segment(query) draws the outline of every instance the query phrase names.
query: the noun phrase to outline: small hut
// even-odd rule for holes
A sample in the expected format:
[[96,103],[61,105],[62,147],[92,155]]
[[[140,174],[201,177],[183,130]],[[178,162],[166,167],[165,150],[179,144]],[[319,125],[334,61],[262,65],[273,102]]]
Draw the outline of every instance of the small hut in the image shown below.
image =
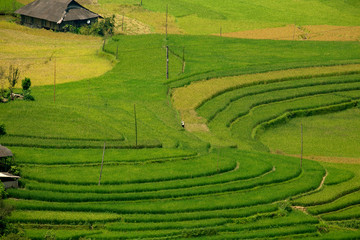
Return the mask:
[[21,177],[13,175],[7,172],[0,172],[0,181],[4,184],[5,188],[5,189],[10,188],[18,188],[18,180]]
[[61,31],[65,25],[71,25],[76,27],[80,27],[84,25],[89,25],[93,23],[98,21],[98,18],[102,18],[101,16],[89,10],[82,6],[74,0],[37,0],[15,11],[15,13],[21,15],[21,23],[27,26],[39,28],[43,28]]
[[0,146],[0,171],[9,171],[11,165],[13,161],[13,153],[7,148],[1,145]]

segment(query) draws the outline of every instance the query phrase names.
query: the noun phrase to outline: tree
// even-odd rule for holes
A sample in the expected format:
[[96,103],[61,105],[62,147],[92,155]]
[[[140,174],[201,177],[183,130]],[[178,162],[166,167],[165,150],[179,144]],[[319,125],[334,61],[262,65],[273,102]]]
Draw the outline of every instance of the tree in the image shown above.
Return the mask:
[[3,135],[7,134],[6,133],[5,126],[4,124],[0,124],[0,136]]
[[8,76],[9,88],[10,94],[12,101],[14,98],[13,93],[13,89],[17,83],[18,80],[20,76],[20,71],[18,67],[14,67],[11,65],[10,64]]
[[31,92],[30,85],[31,87],[31,82],[30,78],[24,77],[26,78],[22,80],[22,84],[24,100],[31,100],[31,101],[35,100],[33,96],[32,97]]
[[31,86],[31,82],[30,78],[25,77],[24,81],[23,79],[22,81],[22,85],[23,91],[29,90],[30,86]]

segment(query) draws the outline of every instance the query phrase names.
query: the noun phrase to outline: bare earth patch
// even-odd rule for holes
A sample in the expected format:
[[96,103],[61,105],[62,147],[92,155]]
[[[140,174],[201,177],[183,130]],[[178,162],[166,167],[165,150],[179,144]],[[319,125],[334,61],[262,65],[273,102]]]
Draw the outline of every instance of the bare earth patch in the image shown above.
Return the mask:
[[302,206],[292,206],[293,209],[301,211],[308,215],[310,214],[308,213],[306,208]]
[[360,26],[340,26],[318,25],[298,26],[292,25],[288,25],[284,27],[271,28],[252,30],[237,32],[227,33],[222,34],[222,36],[229,37],[237,38],[260,39],[285,40],[303,40],[326,41],[360,41]]
[[205,124],[198,124],[190,123],[185,125],[185,129],[190,132],[209,132],[209,129],[207,125]]

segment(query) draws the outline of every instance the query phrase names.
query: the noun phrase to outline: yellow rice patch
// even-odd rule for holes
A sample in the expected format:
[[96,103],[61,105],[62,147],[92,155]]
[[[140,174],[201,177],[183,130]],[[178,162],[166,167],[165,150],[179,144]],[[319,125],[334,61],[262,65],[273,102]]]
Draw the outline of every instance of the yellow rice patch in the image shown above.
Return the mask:
[[194,109],[199,106],[202,102],[210,98],[217,93],[233,87],[240,86],[246,84],[282,78],[306,76],[313,75],[345,72],[349,71],[360,70],[360,64],[352,64],[348,65],[344,65],[325,67],[321,67],[301,68],[285,70],[254,74],[248,74],[237,76],[211,79],[202,81],[194,82],[187,86],[175,89],[172,94],[172,98],[174,107],[179,110],[187,110]]
[[320,25],[298,26],[292,25],[288,25],[284,27],[282,27],[261,29],[244,31],[227,33],[222,34],[222,36],[229,37],[237,38],[258,39],[287,40],[303,40],[326,41],[360,41],[360,26],[338,26]]
[[[112,64],[110,60],[105,57],[100,55],[100,51],[102,44],[102,39],[98,37],[77,35],[68,33],[56,33],[48,30],[40,29],[33,29],[12,23],[0,21],[0,48],[2,49],[0,53],[0,65],[7,70],[10,64],[19,68],[21,72],[19,84],[16,87],[20,87],[22,78],[30,77],[33,86],[53,84],[54,78],[54,71],[56,70],[56,82],[63,83],[82,80],[82,79],[95,77],[103,74],[112,68]],[[56,60],[56,69],[55,68],[55,58]]]
[[[327,156],[303,156],[304,159],[314,160],[316,161],[333,163],[352,164],[360,164],[360,158],[339,157]],[[287,154],[281,151],[277,150],[275,151],[271,151],[272,154],[284,155],[289,156],[300,158],[300,155],[295,155]]]

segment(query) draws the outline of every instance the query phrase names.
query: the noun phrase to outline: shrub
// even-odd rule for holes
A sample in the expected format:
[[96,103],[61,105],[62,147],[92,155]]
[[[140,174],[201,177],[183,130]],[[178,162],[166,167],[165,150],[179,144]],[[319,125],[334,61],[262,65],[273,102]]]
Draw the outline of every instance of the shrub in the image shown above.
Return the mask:
[[113,17],[108,17],[89,26],[86,25],[79,28],[76,27],[71,25],[66,25],[61,29],[65,32],[70,32],[78,34],[89,35],[97,35],[102,36],[111,35],[111,37],[114,33],[115,25],[115,15],[111,16]]
[[6,196],[6,194],[4,186],[2,182],[0,182],[0,199],[4,199]]
[[2,124],[0,126],[0,136],[3,135],[7,134],[6,133],[5,126],[6,125]]
[[29,90],[25,91],[24,92],[24,100],[30,101],[34,101],[36,99],[31,95],[31,91]]
[[22,80],[22,85],[23,91],[29,90],[30,86],[31,86],[31,82],[30,78],[24,77],[26,78]]
[[7,78],[9,83],[9,87],[10,95],[13,101],[13,95],[12,97],[13,89],[17,83],[18,80],[20,76],[20,71],[18,67],[13,67],[13,65],[10,65],[8,74]]
[[24,100],[33,101],[35,100],[33,96],[31,94],[30,85],[31,87],[31,82],[30,78],[24,77],[26,78],[22,80],[22,84]]

